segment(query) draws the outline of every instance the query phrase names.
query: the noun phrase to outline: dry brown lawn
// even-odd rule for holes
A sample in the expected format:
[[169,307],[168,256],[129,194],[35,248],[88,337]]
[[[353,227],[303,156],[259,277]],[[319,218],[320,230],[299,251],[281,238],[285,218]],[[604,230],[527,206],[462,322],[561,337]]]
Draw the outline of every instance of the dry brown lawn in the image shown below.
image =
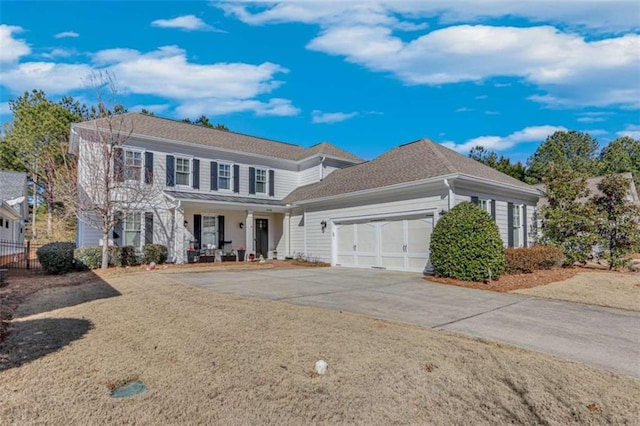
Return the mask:
[[[526,350],[467,338],[451,333],[384,321],[354,314],[223,295],[176,283],[170,275],[152,272],[107,276],[104,281],[85,284],[81,304],[60,308],[68,300],[75,304],[80,287],[51,289],[30,297],[14,314],[13,331],[0,349],[0,424],[448,424],[636,424],[640,415],[640,380],[624,377]],[[112,399],[108,389],[131,380],[142,380],[150,391],[129,399]],[[330,370],[324,377],[312,374],[317,359],[327,360]],[[102,298],[91,300],[92,291]]]
[[523,294],[567,301],[597,305],[622,309],[640,311],[640,275],[631,273],[595,272],[578,274],[566,280],[538,287],[513,291],[515,293]]

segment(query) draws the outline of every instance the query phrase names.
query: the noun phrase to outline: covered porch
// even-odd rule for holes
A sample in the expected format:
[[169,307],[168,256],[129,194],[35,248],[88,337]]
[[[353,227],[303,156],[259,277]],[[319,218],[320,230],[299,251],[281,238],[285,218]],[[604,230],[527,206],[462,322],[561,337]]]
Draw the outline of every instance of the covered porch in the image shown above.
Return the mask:
[[259,259],[261,255],[265,259],[283,258],[288,255],[288,226],[283,226],[289,215],[285,206],[279,201],[267,199],[259,199],[184,192],[167,191],[166,194],[177,201],[174,218],[176,232],[175,245],[176,263],[228,261],[246,261],[252,258]]

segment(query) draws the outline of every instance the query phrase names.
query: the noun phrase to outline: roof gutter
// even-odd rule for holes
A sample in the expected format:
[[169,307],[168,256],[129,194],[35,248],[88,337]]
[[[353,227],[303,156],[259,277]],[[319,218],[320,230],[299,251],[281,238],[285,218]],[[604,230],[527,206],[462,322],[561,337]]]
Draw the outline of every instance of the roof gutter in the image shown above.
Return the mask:
[[458,177],[459,180],[465,182],[479,183],[491,186],[507,189],[512,191],[524,193],[537,196],[542,196],[542,193],[539,189],[532,186],[525,187],[517,185],[494,181],[494,180],[463,174],[459,174]]

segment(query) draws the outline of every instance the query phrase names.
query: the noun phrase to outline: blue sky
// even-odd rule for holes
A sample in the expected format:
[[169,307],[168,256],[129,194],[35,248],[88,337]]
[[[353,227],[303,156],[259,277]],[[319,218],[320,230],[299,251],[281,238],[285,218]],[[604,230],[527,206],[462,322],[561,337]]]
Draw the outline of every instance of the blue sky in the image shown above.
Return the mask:
[[426,136],[466,154],[472,146],[481,144],[517,160],[525,160],[548,135],[558,129],[589,131],[604,145],[621,134],[640,138],[640,3],[631,1],[453,1],[271,2],[55,2],[1,1],[0,15],[0,121],[10,120],[7,100],[33,88],[43,89],[53,99],[70,94],[89,104],[94,101],[85,79],[92,70],[111,70],[120,88],[119,101],[135,112],[144,106],[162,116],[177,118],[206,116],[239,132],[308,146],[327,140],[368,160],[402,143]]

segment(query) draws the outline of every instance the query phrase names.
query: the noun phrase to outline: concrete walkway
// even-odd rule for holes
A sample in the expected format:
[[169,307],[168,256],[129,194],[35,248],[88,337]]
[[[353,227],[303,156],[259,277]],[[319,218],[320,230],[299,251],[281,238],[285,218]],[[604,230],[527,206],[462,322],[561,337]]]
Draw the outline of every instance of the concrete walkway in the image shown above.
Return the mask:
[[502,342],[584,363],[621,374],[640,377],[640,313],[525,296],[470,289],[426,282],[417,274],[376,270],[331,268],[304,268],[300,269],[276,269],[255,271],[190,273],[174,275],[179,281],[218,292],[281,301],[298,305],[314,306],[346,311],[452,331]]

